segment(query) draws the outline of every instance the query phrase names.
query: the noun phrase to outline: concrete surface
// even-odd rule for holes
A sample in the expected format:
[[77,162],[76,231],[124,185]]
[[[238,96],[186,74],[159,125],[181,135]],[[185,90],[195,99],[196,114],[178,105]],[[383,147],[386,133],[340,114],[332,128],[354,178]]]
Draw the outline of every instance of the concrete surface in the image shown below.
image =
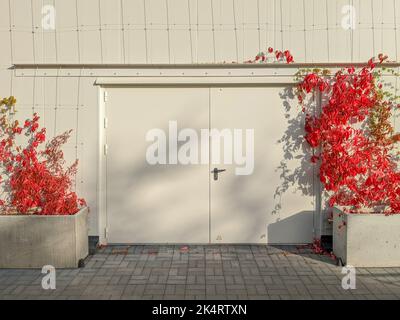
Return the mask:
[[45,265],[51,265],[57,268],[76,268],[80,259],[85,259],[88,255],[88,225],[87,221],[88,213],[88,208],[83,208],[80,212],[74,215],[65,216],[55,215],[51,216],[47,215],[0,215],[0,268],[41,268]]
[[357,267],[400,267],[400,214],[386,216],[383,214],[346,214],[335,207],[333,217],[333,250],[336,256],[341,258],[344,263],[350,265]]

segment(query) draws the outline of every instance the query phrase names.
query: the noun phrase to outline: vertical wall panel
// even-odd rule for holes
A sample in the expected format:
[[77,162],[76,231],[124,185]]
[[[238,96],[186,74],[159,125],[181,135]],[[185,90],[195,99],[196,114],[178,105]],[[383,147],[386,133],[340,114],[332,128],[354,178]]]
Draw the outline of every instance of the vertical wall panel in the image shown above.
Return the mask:
[[148,19],[147,25],[149,29],[147,35],[148,33],[148,61],[151,63],[170,63],[170,57],[171,53],[170,48],[170,32],[168,29],[169,25],[168,21],[167,4],[167,0],[151,0],[146,2],[146,15]]
[[[308,58],[307,62],[313,62],[315,56],[313,50],[314,46],[314,42],[315,16],[313,4],[313,0],[304,0],[304,4],[303,2],[304,8],[304,28],[306,31],[305,35],[304,40],[306,44],[306,49],[305,54]],[[296,56],[294,52],[293,53],[295,59],[297,57]]]
[[[396,57],[396,50],[395,25],[394,21],[395,17],[395,13],[393,3],[393,1],[386,1],[382,9],[383,9],[382,13],[383,17],[382,21],[383,23],[383,27],[382,42],[383,44],[381,52],[385,53],[389,55],[394,58]],[[397,1],[399,6],[400,3]]]
[[76,6],[76,2],[71,0],[70,1],[58,0],[56,2],[56,12],[57,16],[56,21],[57,43],[57,56],[58,60],[68,63],[80,63],[78,36],[79,22],[77,18],[79,13]]
[[[346,8],[349,4],[349,0],[335,0],[337,1],[328,2],[329,12],[336,12],[336,28],[333,33],[332,39],[330,42],[330,48],[332,48],[332,61],[351,61],[352,57],[351,52],[351,37],[352,31],[349,29],[344,29],[342,23],[346,20],[347,22],[348,11],[346,12]],[[317,62],[319,57],[315,57]],[[345,13],[342,13],[342,10],[345,11]]]
[[[48,100],[47,102],[46,96],[45,96],[48,91],[46,91],[46,84],[48,84],[48,78],[40,77],[36,77],[35,81],[34,82],[34,94],[35,96],[34,111],[38,113],[41,117],[41,125],[44,125],[45,120],[44,117],[44,111],[47,106]],[[19,101],[17,101],[17,106],[20,106]],[[52,89],[51,87],[47,89]],[[29,81],[28,78],[27,81]]]
[[[339,61],[336,57],[338,53],[337,46],[345,44],[344,43],[342,38],[342,43],[338,44],[337,40],[338,34],[338,29],[341,28],[340,21],[341,17],[340,8],[337,4],[337,0],[333,1],[326,1],[326,9],[328,12],[328,33],[327,31],[328,42],[327,46],[329,46],[330,53],[329,54],[330,62],[335,61]],[[306,47],[309,44],[305,44]]]
[[82,63],[101,63],[103,60],[103,55],[101,41],[102,35],[102,31],[100,25],[99,0],[87,0],[83,1],[78,1],[78,15],[80,35],[79,39],[81,52],[80,53]]
[[374,23],[374,40],[373,44],[376,52],[383,52],[383,26],[384,28],[383,21],[383,0],[372,0],[372,4],[371,6],[373,11]]
[[284,48],[286,44],[284,41],[284,34],[283,36],[284,30],[284,17],[286,13],[284,13],[284,5],[283,1],[277,0],[275,2],[275,8],[274,12],[275,18],[274,30],[275,36],[275,48],[282,50],[281,48]]
[[77,101],[77,97],[79,90],[78,91],[78,86],[79,78],[77,77],[60,77],[58,80],[58,105],[62,107],[73,108],[75,108]]
[[135,1],[129,0],[123,0],[123,9],[124,31],[125,55],[127,63],[147,63],[147,48],[148,50],[147,37],[146,24],[144,12],[145,12],[145,0],[139,0]]
[[216,61],[215,52],[215,33],[213,29],[213,22],[214,18],[212,10],[214,0],[197,0],[196,7],[197,20],[196,31],[197,35],[196,40],[197,62],[201,63],[204,62],[212,62]]
[[275,4],[275,0],[265,0],[265,9],[261,9],[266,11],[265,13],[266,21],[265,26],[266,30],[265,39],[265,47],[273,47],[276,45],[275,40],[274,26],[275,24],[274,12]]
[[11,1],[11,19],[13,34],[13,59],[15,63],[33,62],[34,60],[33,40],[32,25],[32,19],[31,0],[23,0],[19,1]]
[[193,63],[193,55],[191,37],[191,33],[190,28],[192,27],[189,23],[190,19],[189,15],[190,3],[188,0],[166,0],[168,4],[169,23],[170,35],[171,59],[171,63]]
[[[73,108],[64,107],[58,106],[57,111],[56,118],[57,116],[57,121],[55,121],[55,135],[62,134],[64,132],[72,129],[71,136],[65,146],[71,148],[75,148],[76,136],[76,115]],[[68,153],[69,160],[67,163],[75,160],[75,149],[73,150],[69,150],[73,152],[65,152],[66,156]]]
[[117,0],[110,1],[108,0],[100,0],[102,38],[103,63],[121,63],[123,59],[122,42],[121,10],[121,2]]
[[17,97],[19,105],[28,106],[31,108],[33,107],[33,79],[32,77],[28,78],[20,77],[14,77],[13,82],[13,94]]
[[354,52],[355,50],[355,56],[357,61],[366,61],[373,56],[377,54],[373,41],[373,20],[371,0],[366,1],[357,1],[357,6],[356,6],[358,14],[357,17],[356,30],[354,31],[355,45]]
[[243,48],[244,60],[252,59],[262,48],[262,47],[259,35],[259,18],[257,0],[249,0],[241,4],[241,5],[242,15],[241,24],[242,22]]
[[296,1],[292,3],[291,2],[289,7],[287,16],[289,17],[288,22],[288,42],[283,49],[287,49],[291,51],[295,56],[295,62],[301,61],[305,61],[305,49],[306,47],[305,40],[303,11],[304,9],[304,1]]
[[78,145],[82,152],[79,156],[80,163],[79,168],[81,179],[77,186],[81,196],[85,198],[89,204],[92,214],[89,215],[90,225],[90,234],[98,234],[97,215],[97,185],[98,143],[98,133],[97,129],[98,123],[98,87],[93,85],[93,78],[81,78],[80,89],[80,105],[78,124],[78,134],[80,138]]
[[235,0],[214,0],[214,12],[215,34],[215,41],[216,61],[221,62],[225,61],[227,62],[238,61],[239,59],[238,47],[237,38],[237,30],[236,17],[234,12],[235,4]]
[[280,24],[279,28],[281,36],[281,40],[280,44],[279,49],[284,50],[291,47],[291,39],[289,26],[291,23],[291,13],[290,15],[292,5],[290,1],[286,0],[282,0],[279,4],[278,8],[281,21]]
[[[48,12],[46,6],[51,6],[55,8],[54,4],[56,3],[56,0],[50,0],[44,1],[32,0],[33,26],[33,32],[32,36],[34,37],[34,58],[35,62],[40,63],[55,63],[58,61],[57,52],[57,24],[58,20],[62,20],[63,13],[57,20],[57,14],[55,16],[55,29],[45,29],[48,27],[41,21],[45,20],[46,22],[48,14],[49,15],[53,13]],[[59,3],[63,0],[58,0]],[[55,9],[55,14],[57,11]]]
[[268,48],[267,37],[267,33],[268,13],[267,0],[259,0],[259,6],[258,4],[259,10],[259,14],[258,12],[260,24],[260,36],[261,50],[264,51]]
[[315,62],[319,59],[324,61],[328,61],[328,49],[327,40],[328,42],[327,33],[327,26],[326,5],[326,1],[318,1],[314,0],[309,2],[309,6],[306,10],[306,15],[309,16],[305,19],[309,22],[308,26],[309,30],[308,34],[310,35],[308,45],[310,49],[310,53],[311,61]]
[[12,71],[6,70],[1,70],[0,75],[0,88],[1,86],[0,98],[7,97],[12,94],[11,90],[12,78]]
[[7,69],[12,63],[11,48],[11,29],[10,16],[9,1],[4,0],[0,2],[0,10],[3,14],[2,18],[0,21],[0,41],[3,45],[3,49],[0,52],[0,86],[2,89],[0,93],[0,97],[9,96],[11,93],[13,71]]
[[3,44],[2,49],[0,52],[0,61],[1,65],[9,65],[11,62],[11,55],[10,30],[9,7],[9,2],[4,0],[0,2],[0,12],[2,12],[2,19],[0,19],[0,43],[2,43]]
[[188,4],[189,11],[190,24],[189,28],[191,45],[191,61],[192,63],[196,63],[197,59],[197,29],[196,24],[198,23],[197,16],[198,12],[197,10],[197,6],[198,0],[187,0]]
[[[397,108],[394,113],[393,119],[393,123],[394,127],[396,133],[400,133],[400,108]],[[395,82],[395,93],[396,95],[400,95],[400,82],[398,78]],[[398,74],[400,72],[400,68],[398,68],[396,70]],[[399,145],[398,148],[399,149],[400,149]]]
[[398,61],[400,57],[400,2],[397,0],[393,0],[394,10],[393,10],[395,17],[395,22],[394,20],[395,26],[395,42],[396,48],[395,46],[396,51],[395,54],[396,56],[394,57],[396,61]]

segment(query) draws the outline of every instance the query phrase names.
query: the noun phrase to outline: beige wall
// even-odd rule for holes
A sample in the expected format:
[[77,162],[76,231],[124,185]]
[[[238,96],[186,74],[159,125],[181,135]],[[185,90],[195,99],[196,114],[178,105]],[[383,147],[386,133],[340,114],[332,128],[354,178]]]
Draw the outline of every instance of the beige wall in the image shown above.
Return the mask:
[[[0,0],[2,16],[0,27],[3,52],[2,61],[18,63],[27,62],[79,62],[104,63],[108,62],[131,63],[194,63],[201,62],[242,61],[250,58],[268,45],[278,48],[291,49],[297,62],[346,61],[364,61],[374,54],[384,51],[394,59],[398,56],[397,47],[399,43],[400,1],[394,0],[119,0]],[[54,5],[56,10],[56,31],[47,31],[42,28],[42,7],[47,4]],[[347,14],[342,12],[346,5],[353,5],[355,12],[355,30],[344,30],[341,24]],[[6,45],[10,43],[10,28],[13,42],[12,50]]]
[[[81,162],[77,182],[77,191],[87,198],[92,209],[91,233],[97,233],[96,203],[97,167],[97,89],[93,86],[94,78],[75,76],[24,76],[8,69],[14,64],[23,63],[194,63],[233,61],[243,61],[253,57],[258,51],[270,46],[280,49],[290,49],[297,62],[329,62],[364,61],[374,54],[385,51],[394,61],[398,57],[400,14],[400,0],[196,0],[0,0],[0,44],[0,96],[16,95],[18,102],[19,115],[22,119],[35,111],[39,112],[50,135],[60,133],[68,128],[74,128],[74,135],[66,148],[67,158],[71,161],[77,157]],[[42,26],[42,7],[49,4],[56,7],[56,30],[44,30]],[[346,14],[341,11],[343,6],[354,5],[356,17],[354,30],[342,29],[342,20]]]

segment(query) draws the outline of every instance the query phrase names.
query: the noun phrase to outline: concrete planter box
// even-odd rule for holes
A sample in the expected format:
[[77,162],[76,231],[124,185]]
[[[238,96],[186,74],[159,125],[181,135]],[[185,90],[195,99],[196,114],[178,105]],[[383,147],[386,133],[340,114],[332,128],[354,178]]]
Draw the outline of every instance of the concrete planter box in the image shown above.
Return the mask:
[[57,268],[77,268],[80,261],[88,256],[88,226],[87,222],[88,212],[88,208],[84,208],[74,215],[0,215],[0,268],[41,268],[45,265],[51,265]]
[[400,214],[386,216],[383,214],[351,214],[343,213],[339,208],[334,208],[333,215],[333,251],[336,256],[341,259],[344,264],[351,265],[355,267],[400,267]]

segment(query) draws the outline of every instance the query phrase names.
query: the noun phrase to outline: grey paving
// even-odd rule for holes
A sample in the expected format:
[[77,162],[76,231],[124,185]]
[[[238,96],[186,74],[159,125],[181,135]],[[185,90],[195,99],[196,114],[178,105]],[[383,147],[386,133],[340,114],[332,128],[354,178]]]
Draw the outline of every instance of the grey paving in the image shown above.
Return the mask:
[[56,290],[43,290],[41,284],[43,276],[40,270],[0,269],[0,299],[189,299],[400,299],[400,268],[357,268],[356,273],[356,289],[344,290],[341,285],[343,275],[341,270],[330,257],[317,255],[307,248],[292,246],[238,245],[185,246],[173,245],[161,245],[159,246],[110,246],[99,249],[97,253],[89,257],[84,268],[76,269],[60,269],[56,271]]

